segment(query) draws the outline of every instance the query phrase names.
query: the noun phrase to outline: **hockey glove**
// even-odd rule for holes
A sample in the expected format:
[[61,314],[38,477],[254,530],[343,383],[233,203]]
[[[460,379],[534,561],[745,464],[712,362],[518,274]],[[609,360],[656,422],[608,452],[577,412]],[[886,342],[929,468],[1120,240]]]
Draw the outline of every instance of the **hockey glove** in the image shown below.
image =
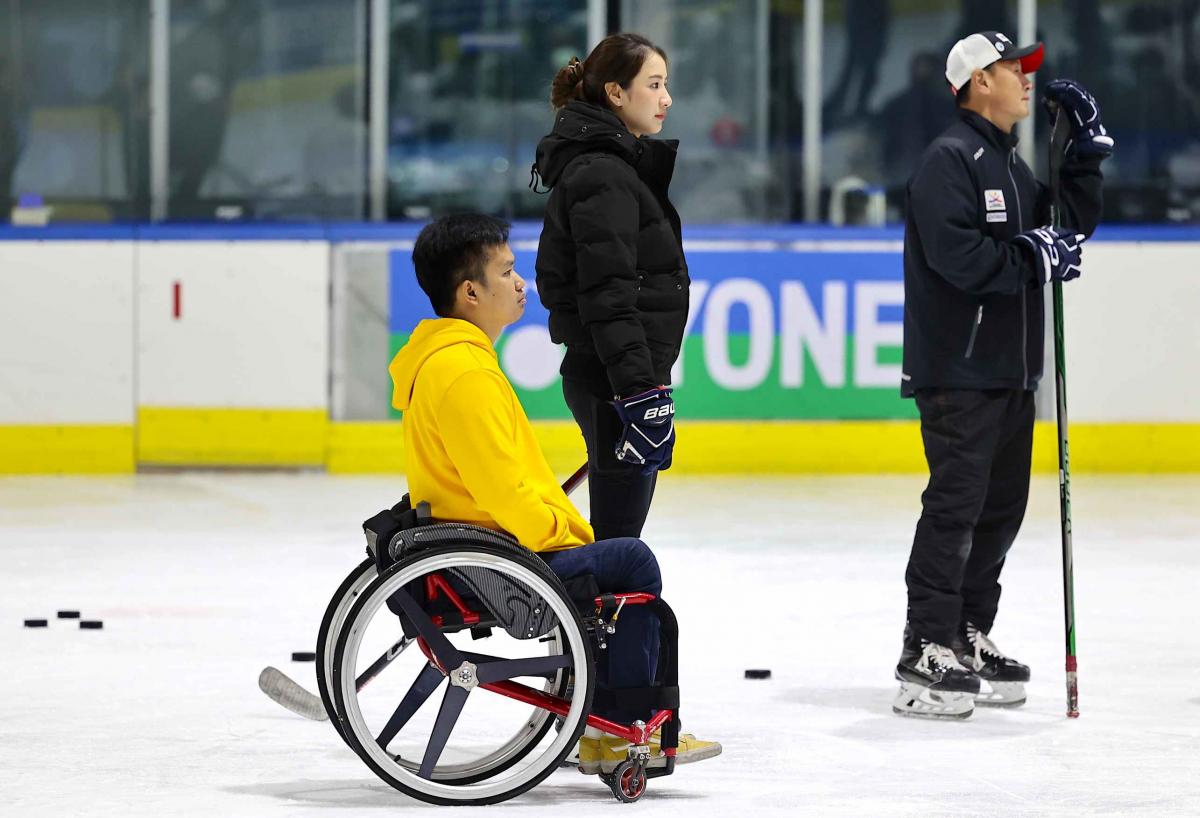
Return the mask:
[[1095,99],[1084,87],[1071,79],[1055,79],[1047,85],[1043,93],[1043,104],[1053,120],[1055,116],[1055,107],[1060,106],[1066,111],[1071,127],[1071,140],[1067,143],[1066,150],[1069,156],[1073,148],[1077,156],[1097,156],[1104,159],[1113,153],[1115,143],[1102,124],[1098,105]]
[[1080,276],[1081,270],[1082,243],[1086,237],[1069,229],[1046,226],[1019,234],[1014,240],[1027,246],[1032,252],[1037,283],[1044,284],[1053,280],[1068,281]]
[[615,455],[622,462],[642,466],[642,473],[647,475],[670,468],[675,435],[673,423],[675,410],[670,387],[657,387],[629,397],[611,401],[624,427],[616,442]]

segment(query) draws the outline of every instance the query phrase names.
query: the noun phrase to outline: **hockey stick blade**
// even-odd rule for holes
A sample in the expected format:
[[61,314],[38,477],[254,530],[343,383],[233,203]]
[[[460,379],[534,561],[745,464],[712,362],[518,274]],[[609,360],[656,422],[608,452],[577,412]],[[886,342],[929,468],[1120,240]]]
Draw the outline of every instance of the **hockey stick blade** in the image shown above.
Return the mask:
[[308,719],[318,721],[327,721],[328,717],[321,699],[308,691],[275,667],[267,666],[261,671],[258,682],[260,689],[270,698],[285,708]]

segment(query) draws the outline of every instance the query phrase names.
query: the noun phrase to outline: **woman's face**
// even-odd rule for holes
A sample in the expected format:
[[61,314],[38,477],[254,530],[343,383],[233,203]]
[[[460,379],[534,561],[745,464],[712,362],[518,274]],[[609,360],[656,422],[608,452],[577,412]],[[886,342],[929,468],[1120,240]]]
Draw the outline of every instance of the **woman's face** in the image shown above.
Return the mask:
[[667,90],[667,68],[665,60],[656,52],[652,51],[643,63],[641,69],[632,81],[628,89],[622,88],[616,83],[609,83],[606,87],[612,107],[631,133],[638,137],[650,134],[656,134],[661,131],[672,100]]

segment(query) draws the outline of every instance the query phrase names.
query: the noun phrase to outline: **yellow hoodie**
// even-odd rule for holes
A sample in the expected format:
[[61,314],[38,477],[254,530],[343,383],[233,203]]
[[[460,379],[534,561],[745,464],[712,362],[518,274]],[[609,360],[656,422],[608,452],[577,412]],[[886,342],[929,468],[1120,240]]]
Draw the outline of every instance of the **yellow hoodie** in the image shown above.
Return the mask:
[[475,325],[457,318],[422,320],[388,367],[394,385],[393,406],[402,412],[409,492],[414,501],[429,501],[433,518],[471,523],[506,531],[533,551],[561,550],[593,542],[594,532],[565,495],[541,452],[523,408],[498,363],[497,355],[487,335]]

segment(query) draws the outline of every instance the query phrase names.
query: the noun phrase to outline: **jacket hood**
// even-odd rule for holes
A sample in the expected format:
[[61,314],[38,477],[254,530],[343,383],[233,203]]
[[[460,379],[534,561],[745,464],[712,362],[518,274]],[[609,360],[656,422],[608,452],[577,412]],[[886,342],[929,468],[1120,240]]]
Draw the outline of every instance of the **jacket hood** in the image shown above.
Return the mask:
[[553,130],[539,141],[536,153],[535,169],[547,188],[553,188],[570,162],[583,153],[603,151],[620,155],[632,164],[636,164],[639,153],[638,146],[639,140],[631,134],[618,117],[609,110],[586,102],[576,100],[568,103],[557,113]]
[[470,322],[455,318],[423,319],[393,359],[388,368],[394,386],[392,403],[395,408],[403,412],[411,405],[413,387],[421,368],[427,360],[439,351],[458,344],[468,344],[481,348],[495,359],[496,353],[490,340],[482,330]]

